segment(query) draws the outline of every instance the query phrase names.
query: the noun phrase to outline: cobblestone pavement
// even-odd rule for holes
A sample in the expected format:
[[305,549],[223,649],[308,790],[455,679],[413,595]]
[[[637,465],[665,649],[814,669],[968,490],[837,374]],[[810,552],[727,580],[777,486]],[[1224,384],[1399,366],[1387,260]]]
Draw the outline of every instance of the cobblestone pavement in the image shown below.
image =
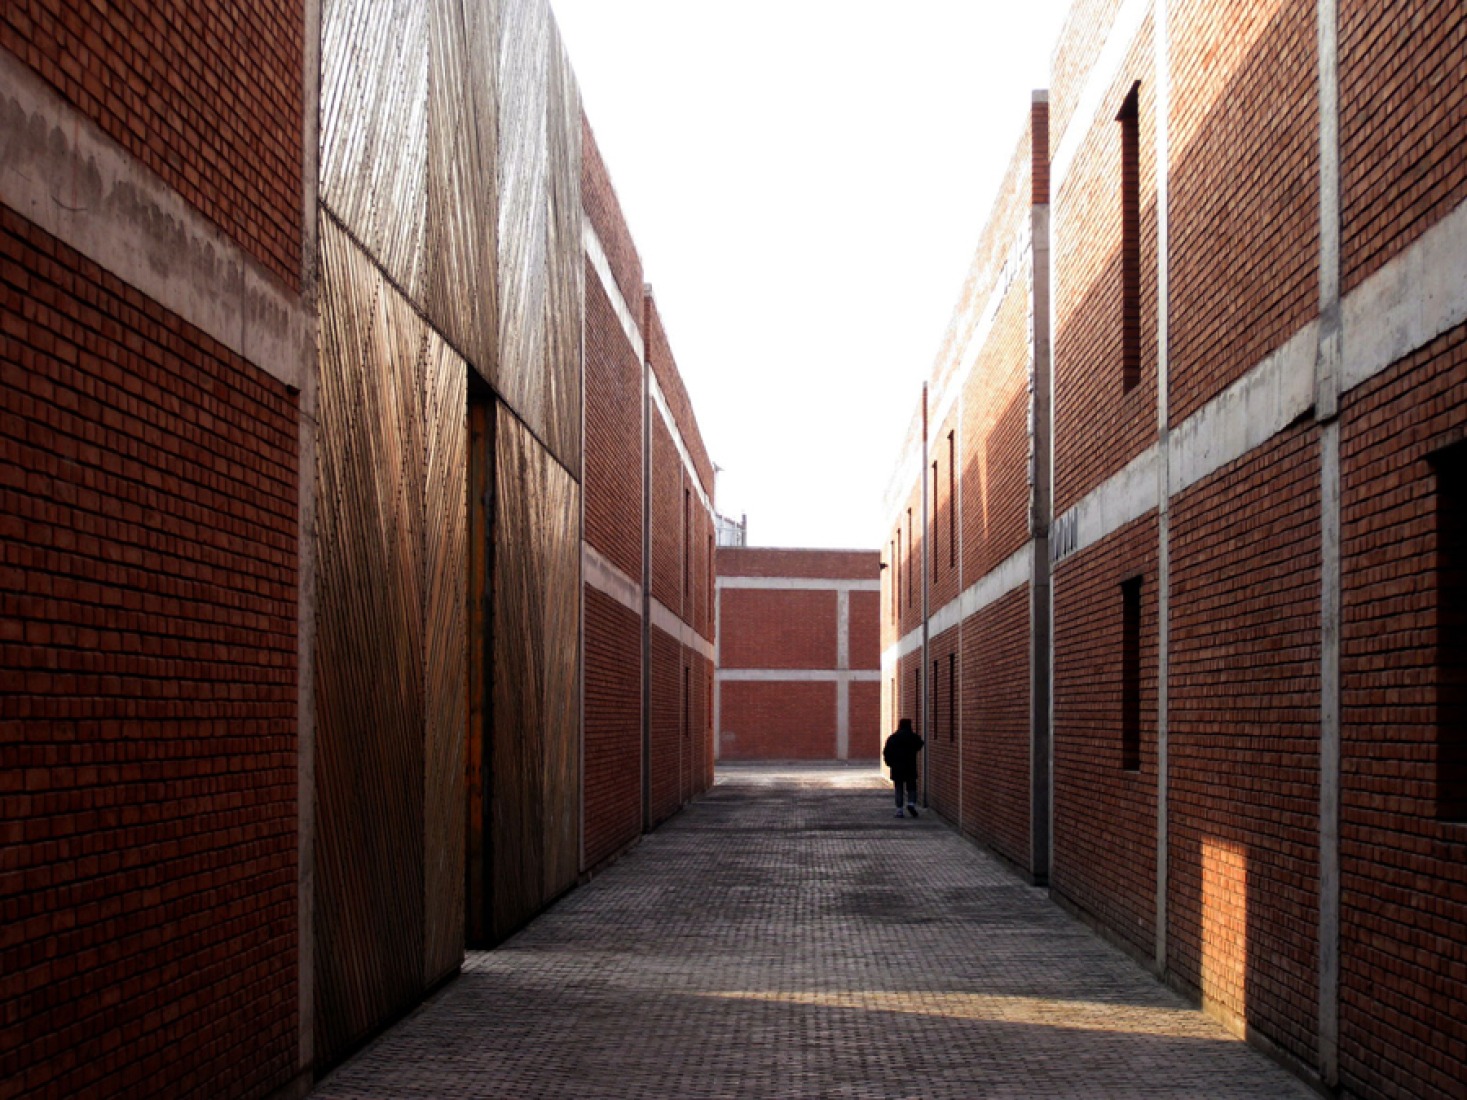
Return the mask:
[[313,1096],[335,1100],[402,1097],[1096,1097],[1307,1098],[1316,1094],[1155,982],[1146,972],[932,816],[895,821],[887,787],[871,772],[842,769],[724,768],[715,788],[589,884],[573,892],[496,951],[469,954],[462,977],[328,1078]]

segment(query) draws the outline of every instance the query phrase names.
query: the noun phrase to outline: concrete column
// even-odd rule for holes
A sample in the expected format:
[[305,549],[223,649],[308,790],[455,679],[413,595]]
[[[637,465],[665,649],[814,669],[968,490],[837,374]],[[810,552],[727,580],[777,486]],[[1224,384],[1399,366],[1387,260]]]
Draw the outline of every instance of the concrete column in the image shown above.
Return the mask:
[[1340,749],[1339,672],[1341,491],[1338,412],[1341,362],[1343,350],[1340,299],[1340,259],[1338,55],[1338,0],[1317,0],[1320,140],[1320,323],[1315,375],[1315,414],[1320,423],[1321,511],[1321,616],[1319,870],[1319,978],[1318,1069],[1322,1082],[1329,1088],[1338,1083],[1338,1003],[1340,903],[1339,837]]
[[1159,976],[1167,973],[1168,904],[1169,810],[1169,604],[1170,600],[1169,505],[1170,459],[1169,388],[1169,135],[1170,79],[1168,1],[1163,0],[1155,5],[1157,218],[1157,307],[1158,311],[1157,404],[1158,446],[1157,475],[1158,529],[1157,608],[1158,623],[1156,880],[1154,966]]
[[[1051,618],[1049,528],[1052,517],[1052,374],[1050,320],[1050,204],[1036,204],[1031,207],[1031,363],[1031,486],[1030,677],[1030,766],[1031,800],[1030,873],[1035,884],[1047,884],[1050,868],[1052,796],[1051,701]],[[1048,101],[1047,91],[1033,92],[1034,102]]]

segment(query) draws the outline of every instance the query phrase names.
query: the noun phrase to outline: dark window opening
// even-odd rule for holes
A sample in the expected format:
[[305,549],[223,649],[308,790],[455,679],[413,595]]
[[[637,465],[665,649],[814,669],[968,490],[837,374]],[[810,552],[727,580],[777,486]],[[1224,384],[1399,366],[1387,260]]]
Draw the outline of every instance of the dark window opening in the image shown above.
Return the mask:
[[941,718],[940,669],[939,662],[934,660],[932,664],[932,674],[931,683],[933,692],[932,705],[933,731],[940,731],[942,727]]
[[912,523],[913,523],[912,511],[909,507],[907,511],[907,551],[908,555],[907,568],[907,603],[910,608],[913,598],[913,560],[915,556],[915,545],[913,539]]
[[1141,642],[1141,577],[1135,577],[1122,583],[1122,677],[1122,769],[1139,772],[1141,760]]
[[1122,370],[1123,392],[1128,392],[1140,382],[1140,187],[1138,103],[1139,87],[1138,83],[1132,86],[1116,118],[1121,127],[1122,317]]
[[1438,682],[1437,719],[1437,816],[1442,821],[1467,822],[1467,441],[1441,451],[1434,460],[1437,481],[1436,508],[1437,563],[1436,574],[1437,631],[1436,660]]

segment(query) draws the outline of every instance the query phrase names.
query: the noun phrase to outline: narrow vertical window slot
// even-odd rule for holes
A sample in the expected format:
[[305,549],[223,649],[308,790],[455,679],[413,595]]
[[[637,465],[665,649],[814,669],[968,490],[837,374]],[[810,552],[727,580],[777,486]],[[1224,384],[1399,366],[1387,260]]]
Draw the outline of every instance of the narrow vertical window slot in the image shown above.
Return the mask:
[[1122,370],[1123,392],[1128,392],[1140,382],[1140,192],[1138,83],[1132,86],[1116,118],[1120,126],[1121,149],[1122,307]]
[[1141,577],[1135,577],[1121,583],[1122,607],[1121,673],[1122,769],[1139,772],[1141,760],[1141,640]]
[[1437,565],[1436,570],[1437,638],[1435,659],[1438,683],[1436,784],[1437,818],[1442,821],[1467,822],[1467,441],[1439,453],[1434,462],[1437,481],[1436,506]]

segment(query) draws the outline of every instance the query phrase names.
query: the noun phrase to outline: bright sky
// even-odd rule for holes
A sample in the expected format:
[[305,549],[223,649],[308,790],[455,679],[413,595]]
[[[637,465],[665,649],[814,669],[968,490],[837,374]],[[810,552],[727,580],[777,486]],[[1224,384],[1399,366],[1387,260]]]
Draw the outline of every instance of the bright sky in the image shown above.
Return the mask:
[[717,506],[725,515],[747,514],[752,545],[876,548],[884,538],[881,499],[1009,158],[1027,120],[1032,90],[1048,85],[1048,64],[1069,0],[900,0],[550,0],[582,88],[584,104],[637,246],[718,475]]

